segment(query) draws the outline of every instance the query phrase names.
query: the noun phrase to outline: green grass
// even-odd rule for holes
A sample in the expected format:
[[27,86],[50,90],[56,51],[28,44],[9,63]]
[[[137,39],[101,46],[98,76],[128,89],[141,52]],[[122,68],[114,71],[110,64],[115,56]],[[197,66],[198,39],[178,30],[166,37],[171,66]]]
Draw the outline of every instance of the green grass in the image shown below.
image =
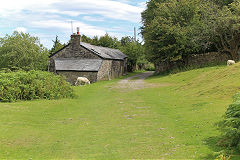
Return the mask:
[[[83,158],[106,159],[199,159],[214,159],[216,156],[216,152],[223,150],[215,144],[219,135],[214,124],[220,120],[226,109],[232,100],[231,96],[240,89],[240,64],[235,65],[228,67],[223,66],[198,69],[165,76],[154,76],[146,80],[147,83],[152,83],[155,87],[138,90],[125,89],[123,90],[112,87],[116,84],[118,80],[100,82],[87,86],[74,87],[74,89],[79,97],[74,99],[52,100],[42,100],[12,103],[0,103],[0,159],[15,159],[19,158],[24,159],[76,159]],[[239,159],[239,156],[233,156],[233,159]],[[158,85],[159,84],[170,84],[168,85]]]

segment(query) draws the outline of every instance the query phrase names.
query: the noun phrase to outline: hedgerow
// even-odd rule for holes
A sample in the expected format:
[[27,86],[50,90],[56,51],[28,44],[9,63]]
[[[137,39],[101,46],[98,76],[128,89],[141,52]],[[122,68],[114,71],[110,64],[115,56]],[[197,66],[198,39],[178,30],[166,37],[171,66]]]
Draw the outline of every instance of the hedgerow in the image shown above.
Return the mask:
[[7,73],[3,72],[0,72],[0,101],[3,102],[12,102],[18,100],[22,100],[45,99],[55,99],[62,98],[73,97],[73,90],[69,83],[65,81],[63,77],[55,75],[52,73],[41,71],[28,71],[30,72],[22,71],[19,71],[15,72],[11,72]]
[[225,111],[224,119],[220,122],[217,124],[222,133],[222,136],[219,144],[228,147],[233,147],[239,149],[240,149],[240,93],[236,93],[233,97],[233,103],[228,106],[226,113]]

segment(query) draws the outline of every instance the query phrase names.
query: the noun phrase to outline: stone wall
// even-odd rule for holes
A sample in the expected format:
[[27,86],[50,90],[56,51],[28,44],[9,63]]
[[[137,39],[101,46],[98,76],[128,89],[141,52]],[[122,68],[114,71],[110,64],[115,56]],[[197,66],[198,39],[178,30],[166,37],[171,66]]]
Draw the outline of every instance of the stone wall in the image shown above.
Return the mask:
[[89,79],[91,83],[96,82],[97,80],[97,76],[98,72],[86,72],[70,71],[57,71],[57,74],[62,75],[67,78],[65,79],[72,84],[73,85],[74,85],[78,77],[85,77]]
[[85,59],[83,58],[92,59],[100,59],[100,57],[94,54],[88,50],[81,46],[80,45],[80,35],[71,35],[71,43],[66,47],[60,51],[55,55],[54,54],[53,58],[78,58]]
[[124,73],[124,61],[120,61],[114,60],[112,63],[112,65],[111,70],[112,68],[111,73],[111,77],[113,78],[117,78],[123,75]]
[[[56,54],[54,56],[50,57],[49,66],[49,71],[54,72],[55,72],[55,66],[54,59],[59,58],[67,58],[90,59],[101,59],[101,58],[87,50],[87,49],[84,48],[79,45],[79,47],[75,47],[74,49],[73,45],[70,44]],[[77,50],[75,49],[78,48]]]
[[55,58],[80,58],[85,59],[83,58],[90,59],[100,59],[100,57],[96,55],[79,45],[79,47],[75,47],[74,49],[74,45],[69,44],[69,46],[68,46],[62,50],[57,53],[57,54],[52,57]]
[[126,75],[127,73],[127,69],[128,71],[127,66],[128,59],[126,57],[124,60],[123,66],[124,68],[123,75]]
[[53,58],[52,57],[50,58],[48,64],[49,62],[48,67],[48,71],[56,73],[55,63]]
[[116,60],[104,60],[98,73],[98,80],[108,80],[120,77],[120,76],[124,75],[125,71],[124,64],[125,62],[124,61]]
[[164,62],[157,64],[155,64],[156,72],[156,73],[160,73],[168,71],[175,69],[179,69],[185,67],[189,67],[198,68],[206,66],[213,65],[223,64],[227,62],[230,58],[227,54],[220,53],[216,52],[209,52],[211,53],[199,54],[194,54],[183,60],[176,61],[172,62]]
[[98,72],[97,79],[98,80],[110,80],[111,78],[111,74],[110,74],[111,72],[112,60],[103,60],[102,64]]

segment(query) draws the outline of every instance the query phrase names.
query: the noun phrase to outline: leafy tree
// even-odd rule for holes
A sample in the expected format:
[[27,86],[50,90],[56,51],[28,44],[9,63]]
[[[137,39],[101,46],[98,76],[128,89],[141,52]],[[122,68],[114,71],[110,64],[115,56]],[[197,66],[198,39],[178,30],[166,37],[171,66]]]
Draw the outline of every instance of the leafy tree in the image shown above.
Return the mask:
[[63,48],[65,45],[66,44],[62,44],[58,38],[57,34],[56,37],[55,41],[52,42],[54,43],[53,46],[50,51],[50,54],[52,54]]
[[190,1],[186,0],[161,0],[152,0],[148,2],[148,7],[142,14],[142,23],[143,21],[142,33],[145,43],[147,54],[147,58],[154,63],[158,63],[162,61],[174,61],[179,59],[183,59],[183,60],[191,54],[202,53],[217,50],[214,44],[218,40],[212,35],[213,31],[212,26],[209,21],[215,20],[217,15],[218,7],[213,2],[206,0],[194,0]]
[[105,47],[114,48],[118,48],[119,45],[118,40],[116,37],[112,37],[108,35],[110,34],[106,33],[105,35],[100,37],[98,41],[98,45]]
[[217,5],[221,6],[225,6],[232,3],[234,0],[214,0]]
[[6,35],[5,37],[1,38],[0,39],[0,68],[7,68],[11,69],[13,68],[17,68],[25,70],[45,70],[47,69],[48,61],[48,52],[46,48],[44,48],[37,37],[33,37],[31,36],[27,33],[20,33],[15,31],[12,35]]
[[216,18],[211,21],[212,27],[214,29],[214,33],[217,39],[218,39],[218,43],[216,45],[219,50],[219,51],[224,52],[230,55],[232,59],[237,60],[239,60],[239,58],[240,42],[239,44],[240,38],[240,1],[237,0],[227,6],[225,6],[220,10],[219,11],[216,17]]
[[121,42],[121,45],[119,49],[128,56],[128,70],[131,71],[136,70],[137,68],[137,66],[141,68],[139,69],[143,68],[144,64],[148,62],[146,61],[145,56],[145,51],[143,45],[137,41],[135,42],[134,38],[127,36],[129,37],[123,37],[120,42]]
[[81,41],[84,42],[88,43],[92,43],[92,39],[83,34],[81,37]]
[[82,38],[81,36],[83,42],[89,43],[93,45],[105,47],[112,48],[118,48],[120,44],[117,38],[115,37],[108,36],[110,35],[107,33],[103,36],[99,36],[101,37],[95,36],[92,38],[90,38],[84,35],[82,35]]
[[[201,24],[198,5],[200,1],[196,0],[191,1],[185,0],[177,1],[179,0],[170,0],[166,2],[162,2],[155,4],[155,8],[149,17],[144,15],[143,18],[143,24],[142,33],[145,40],[145,44],[148,52],[148,56],[151,61],[156,63],[160,61],[169,61],[178,59],[184,56],[188,56],[189,54],[199,52],[201,48],[197,40],[196,42],[198,32],[200,32]],[[150,16],[150,21],[144,18],[149,18]]]
[[133,38],[129,36],[125,36],[127,37],[122,37],[120,41],[121,45],[121,46],[125,46],[130,43],[134,42]]
[[94,36],[92,39],[92,40],[91,44],[94,45],[99,45],[98,40],[99,42],[98,37],[99,36]]
[[142,22],[144,26],[146,26],[150,25],[152,20],[155,18],[156,14],[155,10],[157,10],[155,9],[159,7],[157,6],[161,3],[167,2],[169,0],[151,0],[147,2],[147,9],[144,11],[143,11],[141,15],[142,15]]

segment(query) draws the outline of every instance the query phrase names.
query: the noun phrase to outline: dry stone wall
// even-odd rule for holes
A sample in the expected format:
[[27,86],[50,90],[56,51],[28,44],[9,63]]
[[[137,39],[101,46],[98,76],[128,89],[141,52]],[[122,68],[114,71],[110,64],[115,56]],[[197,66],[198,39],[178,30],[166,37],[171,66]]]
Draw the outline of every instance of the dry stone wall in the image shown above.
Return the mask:
[[98,72],[97,78],[98,76],[97,80],[110,80],[111,78],[111,70],[112,60],[103,60],[102,64]]
[[116,60],[112,62],[112,66],[111,69],[112,67],[111,76],[112,78],[116,78],[121,76],[122,74],[123,76],[124,68],[124,62],[122,61],[118,61]]
[[231,58],[226,54],[215,52],[209,52],[211,53],[199,54],[194,54],[190,56],[184,60],[182,60],[171,62],[162,62],[158,64],[155,64],[156,71],[154,72],[159,73],[161,73],[175,69],[179,69],[185,67],[190,67],[197,68],[206,66],[211,65],[216,65],[225,63]]
[[108,80],[112,79],[117,78],[123,75],[125,70],[124,69],[124,61],[116,60],[104,60],[98,73],[98,80]]
[[67,81],[73,85],[74,85],[78,77],[85,77],[89,79],[91,83],[92,83],[97,81],[97,74],[99,73],[95,72],[87,72],[71,71],[57,71],[57,74],[61,75],[65,77]]

